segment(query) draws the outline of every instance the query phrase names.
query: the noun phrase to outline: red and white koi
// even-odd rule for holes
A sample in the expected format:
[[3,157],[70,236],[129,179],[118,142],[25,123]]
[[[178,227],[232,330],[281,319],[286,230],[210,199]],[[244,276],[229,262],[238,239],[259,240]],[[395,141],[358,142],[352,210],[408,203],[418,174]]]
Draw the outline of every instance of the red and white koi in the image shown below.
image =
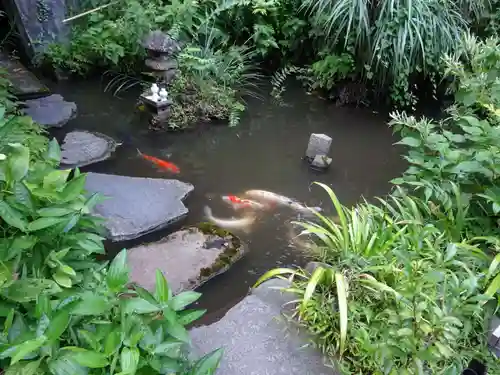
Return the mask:
[[295,200],[279,194],[274,193],[269,191],[261,190],[249,190],[244,193],[244,196],[254,199],[258,201],[265,202],[271,206],[277,206],[277,205],[291,208],[291,209],[304,214],[312,214],[315,212],[320,212],[322,211],[321,207],[309,207],[302,204]]
[[227,203],[232,206],[232,208],[237,210],[242,209],[248,208],[249,209],[260,210],[264,210],[268,208],[268,206],[262,203],[252,200],[248,199],[244,199],[234,195],[225,195],[221,197],[224,202]]

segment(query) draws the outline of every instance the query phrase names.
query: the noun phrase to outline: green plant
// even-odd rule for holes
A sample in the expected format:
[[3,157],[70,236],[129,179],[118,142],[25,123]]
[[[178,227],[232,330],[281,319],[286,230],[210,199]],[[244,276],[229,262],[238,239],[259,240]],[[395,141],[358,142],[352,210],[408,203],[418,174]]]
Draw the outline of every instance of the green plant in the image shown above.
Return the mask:
[[293,285],[288,290],[297,294],[298,302],[294,317],[314,334],[321,349],[337,363],[338,368],[345,374],[458,374],[471,356],[489,357],[483,337],[486,312],[485,302],[491,298],[482,294],[483,270],[489,263],[490,258],[477,247],[464,240],[455,240],[452,224],[460,221],[460,211],[455,211],[456,217],[446,226],[427,203],[400,192],[400,197],[392,196],[389,201],[380,200],[380,207],[364,203],[351,210],[343,207],[329,187],[319,184],[328,192],[339,217],[339,225],[325,215],[317,214],[319,223],[299,223],[304,229],[303,234],[317,238],[318,246],[315,255],[325,263],[310,274],[302,270],[282,269],[271,270],[261,277],[257,283],[278,275],[289,275]]
[[337,84],[341,81],[347,79],[353,72],[355,67],[353,56],[350,54],[345,52],[339,55],[339,54],[324,52],[319,54],[320,59],[312,64],[309,69],[311,83],[310,84],[311,89],[323,89],[329,91]]
[[466,30],[468,21],[482,16],[489,6],[489,1],[463,1],[459,3],[439,0],[424,0],[396,2],[392,1],[382,1],[375,4],[365,0],[323,0],[319,1],[305,0],[302,6],[312,14],[314,23],[322,27],[333,45],[353,43],[357,64],[370,64],[374,80],[379,84],[389,83],[392,87],[392,99],[395,104],[407,105],[412,99],[410,94],[416,74],[432,78],[433,74],[440,71],[440,59],[444,53],[456,51],[459,47],[461,33]]
[[[26,294],[22,301],[10,298],[10,302],[22,302],[28,314],[23,314],[12,308],[3,320],[2,345],[0,356],[6,374],[96,374],[158,374],[209,375],[213,373],[221,357],[222,351],[218,349],[193,363],[187,359],[188,334],[184,326],[201,316],[205,311],[185,310],[185,307],[199,298],[200,293],[186,292],[174,296],[161,272],[157,271],[156,289],[154,295],[138,286],[128,288],[128,269],[126,265],[126,253],[124,249],[113,261],[109,268],[94,272],[92,279],[87,281],[83,290],[75,291],[68,296],[53,290],[51,294],[35,295],[28,299]],[[20,283],[22,279],[12,284]]]

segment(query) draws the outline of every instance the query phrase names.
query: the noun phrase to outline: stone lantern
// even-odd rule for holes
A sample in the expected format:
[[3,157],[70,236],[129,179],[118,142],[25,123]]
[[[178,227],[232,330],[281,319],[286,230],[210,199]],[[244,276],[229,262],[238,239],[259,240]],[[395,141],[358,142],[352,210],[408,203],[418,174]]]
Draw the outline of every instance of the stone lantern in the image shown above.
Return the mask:
[[167,85],[175,78],[177,71],[177,66],[176,55],[181,49],[179,43],[162,31],[157,30],[149,33],[142,42],[142,46],[146,49],[148,56],[144,64],[151,70],[156,82],[148,89],[141,94],[139,100],[143,103],[145,107],[152,115],[150,122],[151,127],[155,129],[162,128],[168,119],[169,111],[172,102],[168,96]]

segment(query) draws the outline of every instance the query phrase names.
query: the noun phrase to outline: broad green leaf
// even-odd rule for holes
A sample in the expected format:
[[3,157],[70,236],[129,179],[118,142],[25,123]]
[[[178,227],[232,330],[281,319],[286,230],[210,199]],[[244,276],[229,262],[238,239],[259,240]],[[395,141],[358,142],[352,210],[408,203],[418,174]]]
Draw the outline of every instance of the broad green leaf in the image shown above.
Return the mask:
[[48,338],[43,335],[35,339],[26,341],[21,344],[17,345],[15,349],[11,354],[11,366],[21,360],[29,354],[37,350],[44,345]]
[[296,270],[289,268],[276,268],[268,271],[258,279],[255,283],[252,288],[256,288],[257,287],[264,282],[275,277],[276,277],[287,274],[292,274],[292,275],[296,273]]
[[179,324],[181,324],[185,326],[197,320],[205,314],[207,310],[203,309],[205,310],[185,310],[178,313],[178,317],[177,319]]
[[187,291],[179,294],[175,296],[170,300],[169,305],[174,311],[179,311],[183,309],[188,305],[196,301],[201,297],[201,293],[199,293],[191,291]]
[[39,367],[40,367],[41,359],[40,359],[36,361],[22,361],[17,363],[12,366],[9,366],[4,373],[4,375],[37,375]]
[[[179,360],[171,359],[173,358],[155,356],[151,358],[149,362],[150,366],[160,374],[180,374],[184,366]],[[191,375],[191,372],[185,375]]]
[[484,169],[483,168],[481,164],[479,162],[475,161],[464,161],[452,168],[451,172],[454,173],[472,173],[479,172]]
[[130,298],[125,301],[124,305],[124,309],[125,313],[129,314],[133,313],[140,314],[145,314],[150,313],[157,312],[161,311],[161,308],[141,298]]
[[32,211],[35,209],[31,193],[24,183],[24,182],[20,181],[16,181],[13,185],[13,192],[17,203],[20,204],[25,207],[30,211]]
[[88,375],[88,369],[85,367],[79,364],[68,356],[61,356],[54,360],[49,360],[48,365],[50,370],[53,375]]
[[29,231],[35,231],[48,228],[49,227],[54,226],[63,222],[67,220],[67,218],[63,217],[42,217],[33,221],[28,224],[27,229]]
[[6,201],[0,200],[0,216],[7,224],[23,231],[26,231],[27,226],[28,226],[27,222],[21,213],[16,210],[8,205]]
[[59,145],[56,139],[54,138],[49,141],[47,151],[47,158],[51,161],[57,164],[59,164],[59,163],[61,159],[61,150]]
[[128,374],[132,375],[136,373],[139,362],[140,355],[138,348],[132,348],[124,347],[121,352],[120,359],[121,374]]
[[413,147],[418,147],[421,145],[421,141],[419,139],[411,137],[405,137],[398,142],[395,143],[398,144],[404,145],[408,146]]
[[317,286],[322,280],[324,276],[327,271],[324,267],[317,267],[314,271],[309,279],[302,299],[301,306],[301,312],[305,311],[306,308],[313,295],[316,290]]
[[107,272],[106,279],[107,284],[110,290],[114,292],[118,292],[122,290],[127,283],[129,279],[129,269],[127,265],[126,258],[126,251],[124,248],[113,260]]
[[497,293],[500,288],[500,272],[499,275],[498,273],[494,279],[493,279],[485,292],[485,293],[487,296],[492,297]]
[[74,209],[70,208],[69,208],[68,208],[46,207],[48,208],[43,208],[37,211],[38,215],[44,217],[57,217],[64,216],[70,214],[74,212]]
[[121,339],[121,334],[119,330],[115,328],[110,334],[106,336],[104,347],[105,354],[109,357],[110,356],[116,352],[120,347],[122,342]]
[[447,262],[454,258],[458,250],[458,249],[456,245],[457,244],[452,243],[448,244],[446,252],[444,261]]
[[339,314],[340,316],[340,353],[341,357],[344,351],[347,337],[348,319],[348,313],[347,290],[347,286],[344,278],[341,273],[336,273],[335,276],[337,293]]
[[63,190],[61,194],[61,199],[66,202],[71,201],[75,199],[84,193],[84,189],[86,176],[84,175],[80,175],[74,178],[68,182],[66,186]]
[[68,326],[70,319],[70,314],[67,308],[58,311],[52,318],[48,327],[45,334],[49,340],[53,341],[57,340],[61,336]]
[[97,352],[76,347],[65,347],[60,350],[66,350],[71,353],[64,354],[79,364],[86,367],[93,368],[103,368],[109,364],[107,357],[103,354]]
[[168,334],[177,339],[186,343],[190,343],[190,339],[187,330],[182,325],[175,321],[171,321],[167,320],[165,322],[165,329]]
[[39,295],[44,294],[49,294],[49,295],[58,293],[62,290],[54,281],[46,279],[23,279],[14,281],[14,283],[0,292],[5,298],[22,303],[36,300]]
[[52,274],[53,279],[61,286],[66,288],[70,288],[73,284],[73,282],[70,276],[63,272],[59,269],[58,268],[56,272]]
[[217,369],[219,365],[221,359],[223,355],[223,349],[219,348],[207,354],[197,361],[194,365],[192,370],[190,374],[195,375],[213,375]]
[[156,272],[156,277],[155,296],[156,300],[161,303],[165,303],[169,301],[172,296],[172,293],[169,287],[168,283],[166,279],[161,271],[157,269]]
[[70,172],[70,170],[53,170],[44,176],[43,181],[43,188],[47,190],[53,189],[54,190],[60,191],[61,188],[66,185],[66,182]]
[[10,175],[15,181],[19,181],[25,177],[29,169],[30,153],[28,148],[18,143],[13,144],[9,144],[12,150],[12,151],[8,158],[8,164]]
[[64,264],[60,264],[58,271],[59,271],[71,277],[75,277],[76,275],[76,273],[74,269],[69,266]]
[[181,349],[185,343],[181,341],[173,340],[169,341],[167,341],[162,343],[155,347],[154,351],[153,352],[154,355],[158,355],[167,356],[175,359],[179,357],[180,351]]
[[139,297],[149,302],[154,305],[156,305],[159,303],[158,302],[155,298],[149,291],[142,287],[136,284],[133,286],[135,291]]
[[83,315],[81,316],[90,315],[100,315],[110,311],[111,305],[106,297],[97,295],[90,293],[84,293],[81,300],[76,305],[72,312],[73,315]]

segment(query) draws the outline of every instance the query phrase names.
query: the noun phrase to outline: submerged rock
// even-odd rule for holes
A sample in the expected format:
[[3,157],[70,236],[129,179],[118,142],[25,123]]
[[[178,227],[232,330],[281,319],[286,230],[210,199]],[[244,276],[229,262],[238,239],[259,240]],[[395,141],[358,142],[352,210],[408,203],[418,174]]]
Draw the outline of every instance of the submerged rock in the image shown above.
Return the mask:
[[219,321],[210,325],[194,328],[189,332],[193,343],[194,355],[199,356],[222,347],[224,352],[217,375],[258,375],[264,374],[283,375],[332,375],[339,374],[334,369],[324,366],[320,351],[306,346],[310,339],[305,333],[284,319],[279,319],[284,304],[297,299],[297,296],[290,293],[285,294],[274,288],[288,286],[285,280],[269,280],[257,288],[248,296],[227,312],[225,316]]
[[65,168],[72,168],[85,166],[94,163],[105,160],[110,157],[117,147],[117,143],[111,138],[103,134],[84,131],[74,131],[67,134],[63,140],[61,156],[61,165]]
[[77,108],[76,104],[73,102],[68,102],[60,95],[54,94],[49,96],[25,101],[26,108],[22,109],[24,113],[32,118],[33,120],[41,125],[49,127],[61,127],[76,116]]
[[155,284],[155,274],[157,269],[161,270],[167,279],[174,294],[187,290],[195,289],[212,278],[228,270],[232,264],[241,258],[246,251],[246,247],[238,238],[223,230],[213,231],[191,227],[175,232],[159,241],[134,247],[128,251],[128,258],[131,280],[150,290],[154,290]]
[[87,191],[92,194],[97,192],[107,197],[105,201],[97,205],[93,213],[106,219],[105,224],[108,231],[108,238],[115,241],[131,240],[146,234],[166,227],[171,224],[180,220],[187,215],[188,210],[182,202],[195,187],[191,184],[172,179],[143,178],[95,173],[87,173],[86,186]]

